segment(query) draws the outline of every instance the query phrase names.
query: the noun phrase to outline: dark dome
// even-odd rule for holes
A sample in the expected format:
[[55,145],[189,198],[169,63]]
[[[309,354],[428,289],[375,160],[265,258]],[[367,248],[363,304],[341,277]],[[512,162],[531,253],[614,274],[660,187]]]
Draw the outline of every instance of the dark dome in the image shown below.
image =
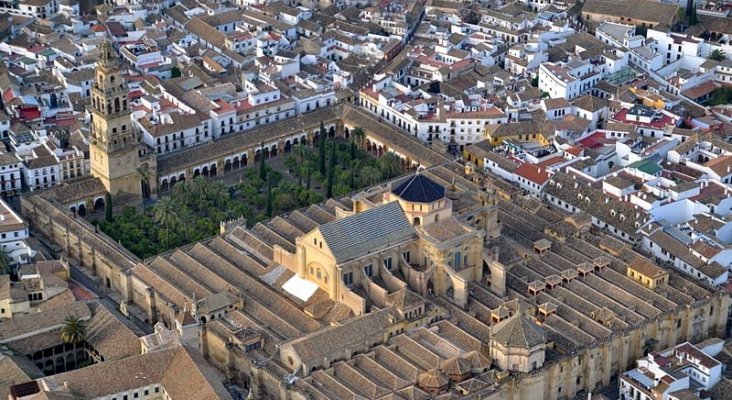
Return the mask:
[[395,182],[392,187],[392,193],[404,200],[409,202],[424,203],[431,203],[439,200],[445,197],[445,188],[428,178],[422,174],[417,174],[406,178],[399,182]]

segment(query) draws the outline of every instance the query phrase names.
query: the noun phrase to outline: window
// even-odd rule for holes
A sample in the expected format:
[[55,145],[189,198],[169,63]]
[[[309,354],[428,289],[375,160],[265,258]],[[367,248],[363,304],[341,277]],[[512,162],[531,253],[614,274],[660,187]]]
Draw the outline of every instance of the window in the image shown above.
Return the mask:
[[363,267],[363,273],[367,275],[365,276],[372,276],[370,275],[374,273],[374,266],[370,264]]
[[384,265],[387,270],[391,270],[392,266],[392,259],[393,258],[389,257],[385,259],[384,260]]
[[343,273],[343,280],[346,285],[351,285],[353,282],[353,272]]

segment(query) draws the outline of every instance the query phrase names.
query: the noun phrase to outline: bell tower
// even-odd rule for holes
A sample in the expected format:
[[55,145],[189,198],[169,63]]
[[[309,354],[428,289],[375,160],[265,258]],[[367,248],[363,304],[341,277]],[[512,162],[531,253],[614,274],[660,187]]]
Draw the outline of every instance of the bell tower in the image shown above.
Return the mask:
[[96,77],[92,89],[90,151],[91,172],[94,177],[100,179],[115,201],[126,202],[142,199],[142,189],[141,182],[137,169],[140,164],[140,143],[139,138],[131,123],[128,101],[128,89],[122,74],[121,62],[109,41],[105,40],[99,47],[100,52],[95,73]]

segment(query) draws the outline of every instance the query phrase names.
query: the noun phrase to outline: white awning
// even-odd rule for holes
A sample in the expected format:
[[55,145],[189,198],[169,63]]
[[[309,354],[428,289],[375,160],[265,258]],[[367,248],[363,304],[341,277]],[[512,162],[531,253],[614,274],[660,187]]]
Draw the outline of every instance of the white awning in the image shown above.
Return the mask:
[[307,301],[316,291],[319,287],[318,285],[310,281],[301,278],[297,275],[294,275],[281,287],[286,291],[299,299],[303,301]]

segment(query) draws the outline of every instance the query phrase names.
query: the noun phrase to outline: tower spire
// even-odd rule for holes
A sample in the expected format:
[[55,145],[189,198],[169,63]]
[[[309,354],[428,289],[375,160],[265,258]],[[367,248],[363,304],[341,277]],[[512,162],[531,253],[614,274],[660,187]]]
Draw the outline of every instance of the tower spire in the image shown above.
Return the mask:
[[99,62],[100,66],[107,68],[119,66],[119,57],[115,51],[110,40],[105,38],[105,40],[100,44],[99,49]]

